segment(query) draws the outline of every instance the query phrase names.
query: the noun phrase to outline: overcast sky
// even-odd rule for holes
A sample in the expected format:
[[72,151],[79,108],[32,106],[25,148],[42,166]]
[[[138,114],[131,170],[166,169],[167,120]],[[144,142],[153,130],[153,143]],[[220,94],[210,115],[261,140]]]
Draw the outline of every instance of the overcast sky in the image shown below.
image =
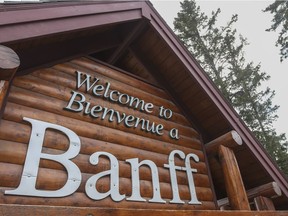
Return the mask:
[[[271,32],[266,32],[265,29],[269,28],[271,24],[272,16],[268,13],[261,12],[264,8],[274,1],[246,0],[241,1],[233,0],[220,1],[216,0],[198,0],[197,2],[203,12],[210,16],[212,10],[216,10],[219,6],[221,13],[219,17],[219,22],[224,24],[227,23],[233,14],[238,14],[238,21],[235,27],[237,31],[247,38],[250,45],[245,48],[247,62],[253,61],[256,64],[261,63],[262,69],[261,71],[264,71],[272,77],[265,85],[276,91],[276,95],[273,101],[274,104],[281,105],[277,113],[279,118],[274,125],[279,133],[286,133],[288,139],[288,99],[288,59],[280,64],[279,49],[275,47],[275,42],[277,38],[277,33]],[[177,12],[181,9],[179,0],[151,0],[152,4],[165,20],[169,26],[173,29],[173,19],[177,16]]]

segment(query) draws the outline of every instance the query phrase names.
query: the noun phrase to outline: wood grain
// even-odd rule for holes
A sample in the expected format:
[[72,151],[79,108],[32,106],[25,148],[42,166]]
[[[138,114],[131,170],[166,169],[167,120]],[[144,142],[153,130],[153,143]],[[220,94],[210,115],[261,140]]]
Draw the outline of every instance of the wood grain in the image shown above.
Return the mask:
[[243,183],[237,161],[234,154],[232,150],[228,148],[221,145],[219,148],[219,157],[220,161],[223,171],[226,190],[230,205],[233,210],[250,210],[250,207],[245,189]]
[[210,141],[210,142],[206,144],[205,143],[206,153],[211,155],[211,154],[215,155],[218,154],[218,150],[220,145],[231,148],[235,148],[241,145],[242,145],[242,140],[240,136],[237,132],[233,130],[219,137],[214,140]]
[[[287,216],[288,212],[286,211],[235,211],[223,211],[209,210],[212,208],[207,208],[208,210],[184,210],[180,207],[176,210],[166,209],[160,208],[162,209],[144,209],[144,205],[140,206],[143,208],[131,208],[121,209],[97,207],[94,206],[90,207],[72,207],[54,206],[32,205],[27,206],[14,204],[12,205],[4,205],[0,205],[0,210],[3,216],[11,216],[9,215],[18,216],[43,215],[48,216],[60,215],[67,216],[73,215],[86,216],[108,216],[112,215],[123,216],[130,216],[134,215],[141,216],[145,216],[149,215],[154,216],[162,216],[166,215],[181,216]],[[208,205],[205,206],[209,207]]]
[[20,60],[18,56],[11,48],[1,45],[0,46],[0,80],[7,80],[7,81],[11,80],[14,76],[14,75],[20,64]]
[[[159,153],[154,151],[153,152],[153,148],[144,150],[128,145],[121,145],[114,143],[88,138],[80,135],[81,144],[81,148],[80,152],[88,155],[94,152],[99,151],[104,151],[109,152],[113,154],[120,160],[124,160],[128,158],[132,158],[136,157],[140,160],[148,159],[153,161],[157,166],[161,166],[168,161],[168,156],[170,152],[165,148],[166,146],[163,147],[163,151]],[[31,127],[27,122],[27,126],[24,121],[20,124],[12,121],[3,120],[0,124],[0,139],[22,143],[28,144],[31,131]],[[68,147],[68,139],[64,134],[53,131],[48,129],[45,135],[44,146],[49,148],[61,150],[65,151]],[[195,164],[191,159],[191,166],[198,168],[206,173],[205,164],[201,162]],[[177,149],[181,150],[186,154],[193,153],[198,154],[198,152],[191,149],[178,147]],[[184,161],[176,157],[174,163],[180,166],[184,165]]]
[[191,131],[179,128],[180,139],[178,140],[171,139],[169,135],[169,129],[172,129],[171,124],[162,120],[150,118],[148,115],[140,114],[139,116],[139,112],[128,109],[122,109],[118,106],[114,104],[107,104],[107,101],[101,100],[94,100],[88,97],[87,100],[91,102],[91,107],[95,105],[99,105],[102,107],[108,107],[116,110],[127,115],[131,114],[136,117],[143,117],[143,119],[149,119],[150,124],[152,124],[153,120],[156,120],[155,124],[160,123],[164,125],[163,135],[161,136],[141,130],[140,125],[136,128],[133,127],[131,128],[126,127],[123,122],[119,124],[115,121],[109,122],[107,118],[103,120],[99,118],[94,118],[88,115],[83,114],[83,112],[77,112],[77,113],[63,109],[68,105],[69,97],[66,102],[55,98],[44,95],[15,87],[13,87],[9,97],[9,101],[23,105],[33,108],[73,118],[103,126],[114,129],[120,130],[129,133],[137,134],[141,136],[147,137],[158,140],[176,144],[197,149],[200,149],[201,144],[199,139],[193,137],[189,137],[182,134],[190,135]]
[[[20,143],[2,140],[0,140],[0,162],[6,163],[10,163],[19,165],[23,165],[25,160],[27,148],[27,144]],[[79,168],[83,173],[87,173],[94,174],[105,170],[110,169],[110,162],[107,158],[103,157],[99,162],[97,166],[94,166],[89,163],[89,156],[95,152],[91,152],[90,155],[85,154],[80,154],[72,160]],[[197,173],[193,174],[195,186],[204,187],[210,188],[208,177],[197,170]],[[118,160],[120,172],[119,173],[120,177],[131,178],[131,168],[129,164],[122,160]],[[158,165],[159,181],[161,182],[170,183],[170,179],[169,170],[163,167],[164,163]],[[48,160],[40,160],[40,167],[61,170],[65,170],[63,166],[58,163]],[[141,166],[140,171],[140,179],[145,180],[151,181],[151,172],[149,168],[145,166]],[[178,171],[177,174],[178,185],[188,185],[187,177],[186,172],[182,172]],[[60,150],[51,149],[43,146],[42,152],[49,154],[61,154],[65,152]],[[192,164],[193,168],[195,167],[195,164]],[[129,157],[125,158],[128,159]],[[17,155],[17,157],[14,156]],[[168,163],[168,161],[165,162]]]
[[15,204],[28,205],[37,205],[58,206],[81,207],[103,207],[111,209],[118,209],[120,213],[124,208],[139,209],[160,209],[165,210],[169,209],[182,210],[207,210],[211,210],[215,209],[215,204],[210,201],[203,201],[201,205],[189,205],[169,204],[169,200],[165,200],[168,202],[166,204],[162,204],[145,202],[139,202],[125,201],[125,200],[116,203],[109,198],[103,199],[104,200],[95,201],[87,197],[86,194],[79,192],[74,193],[70,196],[61,198],[48,198],[26,197],[23,200],[23,196],[11,196],[3,195],[4,191],[12,188],[6,188],[0,187],[0,202],[4,204],[11,203]]

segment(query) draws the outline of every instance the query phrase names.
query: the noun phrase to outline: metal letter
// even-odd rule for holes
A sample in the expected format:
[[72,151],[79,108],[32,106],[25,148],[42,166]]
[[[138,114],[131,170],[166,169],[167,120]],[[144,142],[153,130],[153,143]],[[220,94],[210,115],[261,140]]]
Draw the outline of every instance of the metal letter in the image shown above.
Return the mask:
[[196,190],[193,177],[192,172],[197,172],[197,169],[193,169],[191,168],[190,159],[193,158],[195,162],[199,162],[199,157],[196,155],[191,153],[187,155],[185,159],[186,171],[188,179],[189,187],[190,191],[191,199],[188,203],[189,204],[196,204],[200,205],[202,204],[197,198]]
[[[94,78],[95,81],[93,82],[91,86],[90,85],[90,80],[91,76],[86,74],[82,74],[82,72],[76,71],[77,75],[77,84],[76,88],[79,89],[86,81],[86,92],[88,92],[99,80],[98,78]],[[86,76],[86,78],[81,84],[81,77],[82,75]]]
[[[70,110],[76,112],[81,112],[83,109],[83,104],[81,103],[85,102],[85,96],[82,94],[75,91],[72,91],[73,94],[70,99],[68,104],[64,109]],[[72,108],[72,106],[74,102],[78,104],[78,108]],[[78,101],[74,99],[78,96],[76,95],[79,95],[81,99]],[[85,115],[88,112],[85,108]]]
[[[121,195],[119,192],[119,166],[117,158],[113,155],[109,153],[105,152],[95,152],[95,153],[91,155],[89,160],[91,164],[96,165],[97,165],[99,161],[99,157],[103,155],[109,158],[111,167],[111,169],[102,172],[94,175],[87,180],[85,187],[86,194],[92,199],[96,200],[100,200],[105,198],[110,195],[111,195],[112,200],[116,201],[120,201],[124,199],[126,195]],[[100,193],[96,188],[96,184],[99,179],[104,176],[107,176],[110,175],[110,190],[105,193]]]
[[152,113],[154,105],[152,103],[148,103],[146,104],[145,105],[145,111],[149,113]]
[[133,159],[128,159],[125,161],[131,164],[132,188],[132,193],[131,197],[127,198],[126,199],[126,200],[133,201],[140,201],[145,202],[146,200],[140,196],[140,186],[139,171],[139,167],[143,165],[150,167],[151,172],[152,176],[153,190],[153,198],[148,201],[151,202],[162,203],[166,203],[166,201],[161,198],[160,189],[159,178],[157,166],[156,167],[155,163],[149,160],[144,160],[139,163],[139,159],[137,158],[131,158]]
[[[32,127],[31,135],[28,147],[27,154],[22,175],[20,184],[17,189],[11,190],[6,190],[4,194],[15,195],[33,196],[40,197],[62,197],[67,196],[73,193],[77,190],[80,185],[81,181],[81,173],[79,169],[70,159],[74,158],[79,154],[80,148],[81,143],[79,137],[72,131],[65,127],[50,123],[29,118],[24,117],[23,119],[31,123]],[[68,179],[65,185],[61,189],[53,191],[49,190],[42,190],[36,189],[36,180],[37,178],[40,160],[41,158],[58,162],[66,168],[68,175]],[[56,155],[47,154],[41,152],[44,139],[45,132],[47,128],[51,128],[63,132],[68,138],[70,143],[69,148],[65,153]]]
[[129,116],[126,116],[124,123],[126,127],[127,126],[129,128],[134,126],[132,122],[135,120],[135,117],[131,115],[127,115]]
[[164,128],[165,127],[161,124],[159,124],[156,126],[156,130],[155,130],[158,135],[163,135],[163,132],[161,132]]
[[[119,103],[125,105],[129,103],[130,97],[129,95],[125,94],[120,94],[119,99],[118,98]],[[125,104],[122,100],[123,97],[126,97],[126,101]]]
[[[103,90],[104,90],[104,86],[102,85],[96,85],[93,89],[92,91],[94,95],[99,96],[103,95],[101,93]],[[98,93],[96,92],[99,91],[100,93]]]
[[165,169],[166,168],[169,168],[170,173],[171,183],[172,188],[173,198],[170,202],[171,203],[179,203],[183,204],[186,203],[182,201],[179,196],[178,184],[177,181],[176,170],[182,170],[182,167],[176,166],[174,160],[175,154],[178,154],[183,160],[185,157],[185,153],[179,150],[173,150],[169,155],[169,164],[164,164]]
[[179,133],[178,129],[174,128],[169,131],[169,136],[173,139],[174,139],[178,140],[179,138]]
[[109,97],[111,101],[118,102],[116,101],[118,100],[113,98],[113,94],[119,95],[119,92],[116,90],[112,90],[110,93],[110,97]]
[[109,96],[108,93],[109,95],[110,83],[108,82],[106,82],[106,86],[104,94],[104,98],[109,98]]

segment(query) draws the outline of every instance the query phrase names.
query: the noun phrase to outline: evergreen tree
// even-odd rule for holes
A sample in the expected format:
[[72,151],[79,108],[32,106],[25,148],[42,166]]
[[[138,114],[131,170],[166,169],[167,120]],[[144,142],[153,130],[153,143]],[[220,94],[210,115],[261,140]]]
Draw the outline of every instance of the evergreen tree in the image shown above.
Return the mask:
[[280,47],[280,60],[281,62],[288,57],[288,1],[286,0],[276,0],[276,1],[268,6],[264,11],[265,12],[270,12],[274,16],[272,20],[273,23],[270,28],[265,31],[276,31],[279,27],[279,29],[282,28],[279,33],[278,38],[275,45]]
[[263,88],[262,83],[266,81],[270,78],[265,72],[261,72],[261,68],[260,64],[255,65],[253,62],[247,62],[244,55],[244,47],[248,44],[246,38],[237,34],[237,30],[233,28],[233,24],[237,22],[238,16],[234,14],[230,21],[224,26],[216,26],[217,18],[221,12],[220,8],[209,17],[204,14],[194,0],[184,0],[181,4],[182,9],[173,23],[177,34],[201,65],[223,94],[225,98],[229,101],[256,136],[287,175],[288,173],[288,162],[287,143],[285,134],[278,135],[273,127],[273,123],[277,118],[276,112],[279,107],[272,104],[272,99],[276,93],[269,88]]

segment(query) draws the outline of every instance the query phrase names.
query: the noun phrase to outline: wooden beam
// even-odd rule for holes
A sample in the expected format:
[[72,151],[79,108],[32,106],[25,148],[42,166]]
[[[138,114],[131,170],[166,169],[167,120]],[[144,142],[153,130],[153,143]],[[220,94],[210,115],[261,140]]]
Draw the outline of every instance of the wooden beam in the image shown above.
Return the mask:
[[20,64],[20,61],[18,55],[11,49],[7,47],[0,45],[0,121],[2,118],[2,114],[3,114],[7,99],[7,96],[9,92],[11,82]]
[[128,36],[127,35],[125,39],[123,42],[109,58],[107,61],[107,63],[112,65],[116,63],[116,62],[124,53],[130,45],[140,34],[143,30],[146,24],[146,22],[144,21],[140,21],[140,22],[136,24],[136,25],[133,29]]
[[231,149],[221,145],[219,148],[219,157],[223,172],[225,185],[230,205],[231,206],[233,210],[250,210],[250,208],[248,200],[242,179],[236,158],[233,151]]
[[112,215],[125,216],[130,216],[134,215],[141,216],[162,216],[166,215],[181,216],[245,216],[287,216],[288,213],[283,211],[238,211],[210,211],[188,210],[181,210],[149,209],[122,209],[110,208],[88,207],[51,206],[31,205],[26,206],[22,205],[9,204],[11,205],[0,204],[0,208],[1,216],[11,216],[9,215],[18,216],[43,215],[48,216],[60,215],[63,216],[77,215],[80,216],[108,216]]
[[218,150],[220,145],[222,145],[226,147],[233,148],[242,145],[242,140],[240,136],[236,131],[233,130],[213,140],[206,144],[205,145],[206,151],[208,155],[214,155],[218,154]]
[[275,207],[271,199],[266,197],[259,196],[259,197],[254,198],[254,202],[256,209],[260,211],[264,210],[264,211],[266,210],[275,211]]
[[247,193],[250,194],[247,196],[252,198],[259,196],[263,196],[271,198],[275,198],[281,196],[282,194],[281,190],[277,183],[275,182],[271,182],[249,190],[248,191]]
[[[247,191],[247,194],[248,200],[251,200],[255,198],[255,197],[262,196],[269,198],[275,198],[281,196],[282,192],[281,192],[280,188],[276,182],[271,182],[254,188]],[[219,200],[218,201],[218,206],[224,206],[229,205],[229,203],[228,198],[224,198]]]

